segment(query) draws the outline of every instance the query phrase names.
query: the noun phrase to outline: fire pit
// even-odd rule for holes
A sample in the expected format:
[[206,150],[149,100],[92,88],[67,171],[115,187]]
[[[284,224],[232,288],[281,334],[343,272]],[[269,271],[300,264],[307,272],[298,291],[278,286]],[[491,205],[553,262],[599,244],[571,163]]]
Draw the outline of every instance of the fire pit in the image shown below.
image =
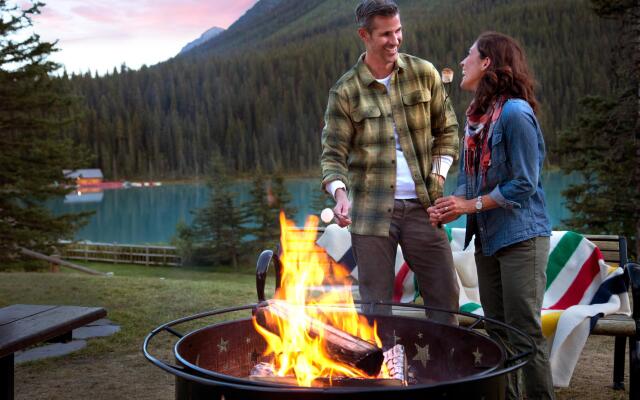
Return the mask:
[[[344,290],[322,289],[320,294],[310,292],[334,282],[333,276],[345,278],[347,274],[332,265],[332,274],[326,275],[326,260],[319,260],[313,230],[307,229],[299,236],[288,238],[287,220],[281,215],[283,256],[277,257],[270,251],[263,252],[258,259],[257,278],[258,303],[198,314],[167,323],[153,330],[144,341],[144,356],[155,365],[176,376],[176,400],[225,399],[364,399],[503,399],[505,394],[506,374],[523,366],[535,348],[534,342],[523,333],[505,324],[472,314],[454,313],[466,321],[466,326],[452,326],[427,319],[425,311],[448,312],[415,305],[381,303],[364,305],[354,301],[347,280],[338,280]],[[525,337],[531,345],[528,351],[510,355],[500,343],[475,328],[487,322],[500,325],[513,334]],[[180,338],[174,345],[175,366],[156,357],[149,350],[152,340],[162,332],[168,332]],[[265,301],[264,290],[267,269],[272,260],[276,268],[276,294],[272,300]],[[189,324],[191,331],[185,335],[177,331],[176,326]],[[385,310],[384,314],[361,314],[362,309]],[[207,318],[215,318],[216,322],[194,329]]]
[[[431,399],[504,399],[505,374],[521,367],[527,362],[530,351],[509,356],[499,343],[473,328],[489,319],[465,313],[459,314],[476,320],[470,327],[458,327],[437,323],[425,319],[396,315],[375,315],[384,348],[403,343],[406,350],[410,383],[406,386],[364,386],[306,387],[250,380],[249,372],[260,361],[267,342],[254,329],[251,314],[258,304],[212,311],[183,318],[163,325],[150,332],[144,343],[144,356],[155,365],[176,376],[176,400],[205,399],[350,399],[406,399],[410,398]],[[153,356],[148,349],[152,339],[164,330],[180,337],[173,348],[178,365],[172,365]],[[173,329],[178,325],[208,317],[223,317],[245,311],[246,317],[213,324],[183,335]],[[394,312],[423,311],[424,306],[392,304]],[[525,335],[506,325],[502,325],[516,334]]]

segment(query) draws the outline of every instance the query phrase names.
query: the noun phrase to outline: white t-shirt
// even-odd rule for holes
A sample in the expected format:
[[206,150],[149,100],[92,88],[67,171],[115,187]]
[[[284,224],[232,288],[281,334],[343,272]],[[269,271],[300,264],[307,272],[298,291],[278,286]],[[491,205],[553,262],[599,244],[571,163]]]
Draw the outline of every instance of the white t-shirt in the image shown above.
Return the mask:
[[[396,126],[394,121],[393,126],[393,131],[395,139],[396,159],[396,174],[395,199],[412,199],[418,197],[415,188],[415,184],[407,161],[402,150],[397,132]],[[432,172],[440,175],[446,178],[446,176],[453,162],[453,158],[449,156],[434,157]],[[335,199],[335,191],[340,188],[347,188],[342,181],[336,180],[327,184],[326,189]],[[380,83],[384,85],[387,89],[388,94],[390,90],[390,84],[392,73],[383,79],[375,79]]]

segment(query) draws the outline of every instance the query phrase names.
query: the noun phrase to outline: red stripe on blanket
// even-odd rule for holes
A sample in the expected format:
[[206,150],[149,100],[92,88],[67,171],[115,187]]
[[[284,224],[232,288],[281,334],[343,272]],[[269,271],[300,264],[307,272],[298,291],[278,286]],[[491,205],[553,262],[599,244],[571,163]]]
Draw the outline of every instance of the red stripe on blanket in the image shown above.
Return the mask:
[[395,277],[393,293],[393,301],[399,303],[401,300],[403,293],[403,285],[406,278],[410,270],[406,262],[403,263]]
[[582,266],[578,274],[570,286],[565,293],[557,303],[547,309],[560,310],[564,310],[573,305],[578,305],[589,285],[590,286],[594,279],[600,272],[599,260],[603,258],[600,250],[596,247],[592,253]]

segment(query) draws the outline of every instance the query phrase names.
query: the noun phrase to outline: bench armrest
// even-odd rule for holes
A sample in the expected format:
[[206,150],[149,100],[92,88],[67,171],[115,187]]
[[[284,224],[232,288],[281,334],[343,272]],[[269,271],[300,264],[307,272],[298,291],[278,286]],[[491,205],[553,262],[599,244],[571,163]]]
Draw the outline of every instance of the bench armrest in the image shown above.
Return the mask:
[[640,265],[632,262],[624,265],[624,269],[628,277],[631,290],[633,305],[633,309],[632,316],[635,321],[637,326],[640,321]]

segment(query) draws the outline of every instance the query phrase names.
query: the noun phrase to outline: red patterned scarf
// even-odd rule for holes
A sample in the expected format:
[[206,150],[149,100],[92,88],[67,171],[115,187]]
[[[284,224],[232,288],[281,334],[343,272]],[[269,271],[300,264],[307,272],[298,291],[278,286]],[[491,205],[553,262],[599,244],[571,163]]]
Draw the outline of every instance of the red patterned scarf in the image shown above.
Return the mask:
[[504,98],[498,98],[487,110],[483,115],[470,115],[471,105],[467,110],[467,122],[465,128],[465,143],[464,147],[465,167],[465,172],[469,175],[475,176],[477,172],[475,167],[478,167],[483,176],[483,182],[486,182],[486,174],[491,162],[491,149],[490,142],[492,130],[492,126],[500,117],[505,100]]

